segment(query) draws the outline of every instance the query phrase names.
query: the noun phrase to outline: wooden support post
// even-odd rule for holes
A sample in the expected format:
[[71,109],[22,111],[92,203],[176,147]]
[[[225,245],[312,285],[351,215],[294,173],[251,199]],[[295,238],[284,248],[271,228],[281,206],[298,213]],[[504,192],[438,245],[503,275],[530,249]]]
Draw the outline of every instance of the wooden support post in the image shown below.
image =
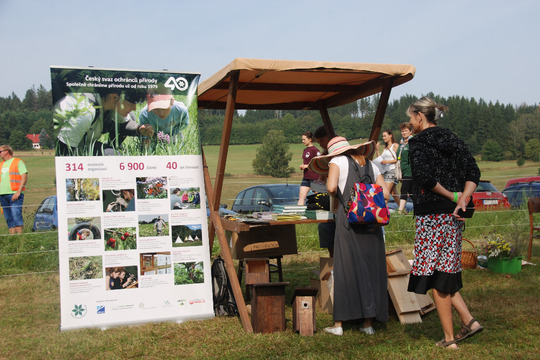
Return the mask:
[[[235,107],[239,76],[240,72],[236,71],[231,74],[227,99],[223,129],[219,155],[214,186],[215,191],[211,200],[214,208],[219,210],[221,196],[226,162],[230,140],[233,118]],[[212,240],[214,237],[214,229],[212,225],[210,225],[209,232],[209,236]]]
[[[210,211],[210,212],[214,211],[214,207],[212,203],[208,199],[213,199],[213,190],[211,182],[208,168],[204,152],[202,148],[203,171],[203,176],[205,180],[205,190],[206,194],[207,200],[207,205]],[[214,238],[215,234],[215,229],[212,222],[210,220],[209,225],[209,249],[210,255],[212,254]],[[218,216],[219,214],[219,206],[218,208]]]
[[387,79],[383,87],[379,101],[372,128],[369,138],[369,140],[373,140],[377,141],[381,131],[382,124],[387,107],[389,98],[394,81],[394,77]]
[[[235,269],[230,250],[228,246],[223,227],[218,211],[220,200],[224,174],[225,164],[227,156],[235,104],[237,85],[238,83],[239,71],[231,75],[231,80],[227,102],[222,140],[216,175],[215,190],[212,201],[208,201],[208,205],[210,210],[210,218],[213,228],[210,234],[210,251],[212,250],[213,244],[214,230],[217,234],[223,260],[224,259],[227,272],[230,280],[233,293],[238,309],[243,328],[248,332],[252,333],[253,329],[245,303],[239,282],[235,272]],[[205,158],[204,158],[204,173],[205,187],[212,192],[212,186]]]
[[219,208],[219,205],[223,183],[226,162],[230,140],[233,118],[235,107],[239,75],[239,71],[235,71],[230,77],[229,91],[228,91],[223,130],[217,167],[214,190],[215,189],[213,202],[214,208]]
[[331,138],[336,136],[335,132],[333,127],[329,116],[328,111],[325,105],[321,103],[319,106],[319,110],[326,130],[329,137]]
[[224,259],[227,272],[231,285],[233,293],[238,309],[241,321],[244,328],[247,332],[253,332],[253,328],[249,318],[249,316],[238,278],[236,274],[235,269],[230,250],[228,246],[221,220],[217,211],[211,209],[210,218],[214,225],[215,226],[221,251],[222,258]]
[[[208,204],[210,211],[210,220],[216,230],[222,257],[225,262],[226,269],[230,280],[233,293],[238,309],[240,317],[244,330],[251,333],[253,332],[253,328],[246,307],[239,280],[235,272],[235,269],[231,254],[225,235],[225,231],[221,222],[221,219],[217,210],[215,210],[213,205],[209,200]],[[207,168],[204,168],[204,179],[206,188],[211,188],[211,183],[209,173]],[[212,240],[209,244],[213,244]]]

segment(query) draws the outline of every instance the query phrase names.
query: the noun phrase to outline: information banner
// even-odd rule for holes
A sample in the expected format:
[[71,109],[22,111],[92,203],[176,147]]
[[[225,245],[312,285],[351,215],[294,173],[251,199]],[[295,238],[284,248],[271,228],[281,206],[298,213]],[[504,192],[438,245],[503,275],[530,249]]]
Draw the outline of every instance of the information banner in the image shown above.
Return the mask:
[[61,310],[61,330],[89,327],[106,327],[154,321],[200,319],[214,317],[205,193],[198,127],[196,94],[199,74],[187,74],[117,70],[60,68],[51,68],[56,138],[56,177],[58,208]]

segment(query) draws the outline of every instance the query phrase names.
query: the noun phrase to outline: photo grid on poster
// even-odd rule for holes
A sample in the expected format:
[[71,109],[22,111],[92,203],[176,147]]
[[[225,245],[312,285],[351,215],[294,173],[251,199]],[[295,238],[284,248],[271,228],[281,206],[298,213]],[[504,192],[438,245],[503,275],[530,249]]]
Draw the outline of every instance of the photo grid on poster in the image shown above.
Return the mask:
[[197,75],[89,69],[52,68],[55,134],[56,138],[56,164],[59,220],[59,235],[61,302],[61,330],[88,327],[103,327],[128,323],[213,317],[208,234],[205,201],[196,108]]

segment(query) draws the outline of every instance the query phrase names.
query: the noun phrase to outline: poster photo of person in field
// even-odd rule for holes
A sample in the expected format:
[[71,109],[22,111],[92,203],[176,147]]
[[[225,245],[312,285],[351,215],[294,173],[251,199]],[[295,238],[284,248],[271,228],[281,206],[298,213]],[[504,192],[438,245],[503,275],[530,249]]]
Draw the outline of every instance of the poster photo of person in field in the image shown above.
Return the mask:
[[69,68],[51,67],[55,145],[55,156],[101,156],[176,155],[200,155],[197,110],[197,91],[200,74],[176,74],[161,72],[140,72],[136,71],[87,68]]

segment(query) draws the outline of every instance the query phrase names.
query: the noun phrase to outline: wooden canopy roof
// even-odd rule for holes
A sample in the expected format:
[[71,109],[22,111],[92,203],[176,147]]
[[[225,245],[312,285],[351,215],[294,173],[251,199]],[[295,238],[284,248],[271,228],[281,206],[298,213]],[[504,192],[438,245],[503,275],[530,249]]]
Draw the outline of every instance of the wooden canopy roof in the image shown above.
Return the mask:
[[244,329],[249,332],[253,331],[246,308],[239,281],[234,269],[234,265],[223,226],[217,210],[220,202],[234,111],[251,109],[264,110],[319,110],[328,134],[333,135],[334,131],[327,109],[349,103],[374,94],[381,93],[369,140],[377,139],[380,132],[391,89],[412,79],[416,69],[410,65],[369,64],[355,63],[247,59],[238,58],[199,85],[198,90],[198,108],[213,109],[225,109],[222,137],[214,185],[212,185],[203,152],[204,175],[206,192],[211,201],[208,201],[211,222],[209,228],[210,252],[213,246],[214,231],[216,231],[225,264]]
[[315,110],[339,106],[381,92],[388,80],[392,79],[392,88],[413,79],[416,69],[411,65],[350,63],[338,62],[306,61],[272,60],[237,58],[199,85],[198,103],[200,108],[215,109],[225,109],[232,75],[238,73],[238,81],[236,93],[235,109]]

